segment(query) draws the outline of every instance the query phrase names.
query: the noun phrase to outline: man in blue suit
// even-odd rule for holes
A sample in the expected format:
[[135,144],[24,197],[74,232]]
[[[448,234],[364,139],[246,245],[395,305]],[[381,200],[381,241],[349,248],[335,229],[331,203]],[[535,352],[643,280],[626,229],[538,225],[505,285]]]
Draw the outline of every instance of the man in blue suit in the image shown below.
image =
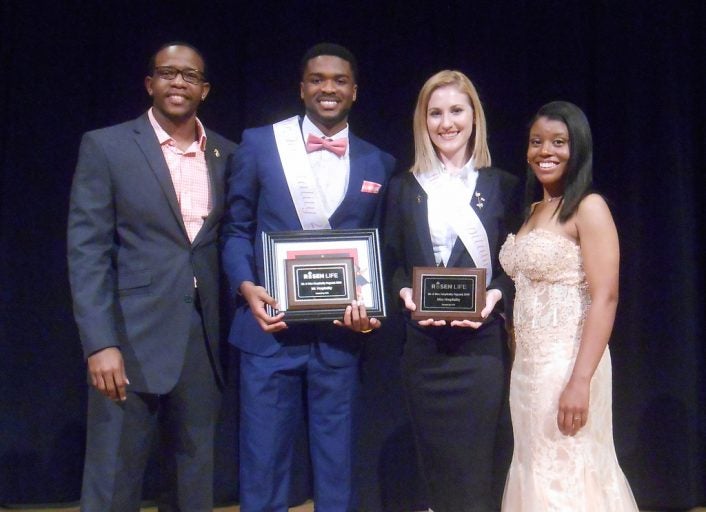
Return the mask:
[[160,48],[151,60],[145,86],[154,104],[139,119],[84,134],[72,187],[68,225],[68,261],[75,316],[87,362],[90,384],[88,403],[87,442],[80,510],[91,512],[132,512],[140,509],[142,482],[152,438],[159,437],[163,489],[158,498],[160,511],[210,512],[213,507],[213,436],[220,398],[221,370],[219,366],[219,288],[218,233],[224,202],[225,165],[235,151],[235,144],[203,127],[195,112],[210,90],[202,54],[186,43],[171,43]]
[[242,304],[236,311],[229,340],[241,350],[241,422],[240,453],[241,511],[287,511],[294,436],[302,415],[302,404],[305,400],[314,477],[314,502],[319,512],[341,512],[349,509],[351,496],[353,409],[357,387],[357,367],[359,348],[367,332],[380,326],[379,319],[367,317],[364,304],[352,302],[341,319],[330,323],[302,323],[287,325],[283,313],[268,316],[264,305],[277,306],[271,290],[265,290],[261,232],[324,229],[378,228],[384,190],[394,167],[394,158],[349,132],[348,113],[357,96],[357,67],[353,54],[339,45],[323,43],[308,49],[302,60],[301,96],[307,113],[303,118],[295,117],[268,126],[246,130],[228,180],[227,215],[224,224],[223,264],[233,290],[242,296]]

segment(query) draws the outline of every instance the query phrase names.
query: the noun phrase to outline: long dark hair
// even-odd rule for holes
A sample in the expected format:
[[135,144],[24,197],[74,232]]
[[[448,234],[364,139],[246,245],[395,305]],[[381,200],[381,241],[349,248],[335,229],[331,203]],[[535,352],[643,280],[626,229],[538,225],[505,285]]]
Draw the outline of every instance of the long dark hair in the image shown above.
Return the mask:
[[[590,193],[592,184],[592,162],[593,158],[592,137],[589,122],[581,109],[572,103],[564,101],[554,101],[542,106],[531,120],[529,129],[540,117],[563,122],[568,129],[570,154],[564,178],[564,191],[557,210],[559,222],[564,223],[575,213],[581,200]],[[530,216],[531,206],[536,200],[538,191],[541,187],[530,166],[528,164],[525,194],[525,220]]]

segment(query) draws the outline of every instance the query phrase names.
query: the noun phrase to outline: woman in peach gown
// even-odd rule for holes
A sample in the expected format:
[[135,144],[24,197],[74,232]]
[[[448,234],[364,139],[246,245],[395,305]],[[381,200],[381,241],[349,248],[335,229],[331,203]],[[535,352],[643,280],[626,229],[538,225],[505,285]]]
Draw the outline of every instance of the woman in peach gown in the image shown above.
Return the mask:
[[[608,343],[614,321],[618,297],[619,247],[616,228],[605,200],[591,191],[592,147],[590,128],[582,111],[570,102],[552,102],[540,108],[531,125],[527,153],[528,164],[527,209],[524,223],[517,234],[509,236],[500,252],[500,263],[516,285],[514,313],[516,352],[511,375],[510,400],[515,445],[501,509],[508,512],[603,512],[636,511],[637,507],[626,479],[617,462],[612,433],[611,363]],[[531,203],[541,185],[542,200]]]

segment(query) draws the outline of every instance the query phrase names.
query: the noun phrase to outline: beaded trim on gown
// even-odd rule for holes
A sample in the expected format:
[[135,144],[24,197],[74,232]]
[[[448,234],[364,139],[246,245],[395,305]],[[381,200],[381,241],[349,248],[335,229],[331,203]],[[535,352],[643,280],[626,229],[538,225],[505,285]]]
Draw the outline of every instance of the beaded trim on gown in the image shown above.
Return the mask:
[[589,412],[586,425],[573,437],[563,435],[557,427],[557,413],[559,397],[571,373],[578,350],[582,328],[590,302],[579,245],[558,233],[541,229],[536,229],[518,238],[510,234],[500,252],[500,261],[507,274],[513,278],[516,286],[514,313],[516,352],[511,375],[510,400],[514,437],[514,453],[505,488],[502,510],[509,512],[613,512],[638,510],[630,488],[616,458],[612,427],[612,382],[610,352],[607,348],[591,381]]

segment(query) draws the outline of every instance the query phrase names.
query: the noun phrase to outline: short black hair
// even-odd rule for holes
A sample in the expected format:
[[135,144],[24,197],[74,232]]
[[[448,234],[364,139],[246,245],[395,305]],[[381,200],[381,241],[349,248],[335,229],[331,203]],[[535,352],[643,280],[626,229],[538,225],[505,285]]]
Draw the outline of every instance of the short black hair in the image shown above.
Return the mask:
[[199,70],[207,80],[207,65],[204,57],[200,50],[188,42],[176,40],[177,41],[172,41],[162,44],[152,55],[148,63],[148,75],[153,75],[156,64],[156,56],[163,50],[172,46],[180,46],[189,48],[197,54],[202,60],[204,69]]
[[303,76],[308,63],[312,59],[322,55],[339,57],[349,63],[353,74],[353,81],[357,83],[358,75],[358,68],[357,61],[354,55],[350,50],[343,46],[335,43],[323,42],[310,47],[305,53],[302,58],[300,68],[300,75]]

